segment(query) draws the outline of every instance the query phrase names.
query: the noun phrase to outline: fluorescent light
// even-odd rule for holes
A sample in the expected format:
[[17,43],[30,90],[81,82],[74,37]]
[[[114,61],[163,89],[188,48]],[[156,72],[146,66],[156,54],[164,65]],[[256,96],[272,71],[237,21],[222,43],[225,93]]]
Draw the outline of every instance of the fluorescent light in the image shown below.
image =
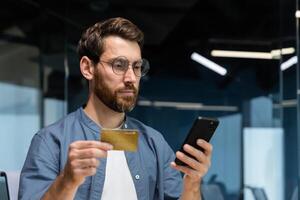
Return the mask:
[[277,49],[272,50],[269,52],[263,52],[245,51],[240,51],[222,50],[213,50],[211,51],[211,55],[215,57],[221,57],[240,58],[259,59],[280,59],[281,55],[293,54],[295,52],[295,48],[291,47],[287,48]]
[[289,107],[296,107],[297,105],[297,99],[289,99],[287,100],[283,100],[282,102],[278,104],[274,104],[273,106],[274,108]]
[[282,106],[285,107],[296,107],[297,105],[297,99],[291,99],[287,100],[283,100],[282,102]]
[[268,52],[259,52],[241,51],[217,50],[212,50],[211,53],[212,56],[217,57],[223,57],[240,58],[247,58],[264,59],[272,59],[272,55]]
[[227,71],[225,68],[211,61],[197,53],[193,52],[195,53],[192,53],[191,58],[193,60],[214,71],[219,74],[223,76],[226,75]]
[[200,109],[203,107],[203,104],[199,103],[195,103],[179,102],[168,102],[158,101],[154,101],[153,104],[156,107],[173,107],[179,109],[185,109],[189,110]]
[[161,108],[173,108],[179,110],[195,110],[214,111],[221,111],[234,112],[238,111],[238,107],[237,106],[233,106],[213,105],[204,105],[201,103],[184,102],[180,102],[160,101],[153,101],[145,100],[141,100],[136,103],[140,106],[152,107]]
[[296,18],[300,18],[300,10],[297,10],[295,14]]
[[138,100],[138,105],[143,106],[152,106],[152,102],[147,100],[140,100],[139,102]]
[[282,71],[286,70],[287,69],[293,65],[296,64],[298,59],[297,60],[297,56],[294,56],[292,57],[286,61],[282,63],[280,67]]
[[275,49],[271,51],[271,54],[274,56],[278,56],[282,55],[293,54],[295,52],[295,48],[291,47],[288,48],[276,49]]

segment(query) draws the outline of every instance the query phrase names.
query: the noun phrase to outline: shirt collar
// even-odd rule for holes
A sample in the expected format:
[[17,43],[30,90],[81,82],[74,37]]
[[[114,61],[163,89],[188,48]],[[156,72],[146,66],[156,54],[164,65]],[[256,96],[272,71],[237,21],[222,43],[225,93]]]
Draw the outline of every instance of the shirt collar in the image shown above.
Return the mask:
[[[80,107],[78,110],[79,118],[81,122],[85,124],[88,128],[92,129],[94,132],[99,133],[101,129],[101,127],[95,122],[84,112],[83,107]],[[124,129],[127,129],[128,127],[128,119],[125,114],[125,119],[122,127],[120,128]]]

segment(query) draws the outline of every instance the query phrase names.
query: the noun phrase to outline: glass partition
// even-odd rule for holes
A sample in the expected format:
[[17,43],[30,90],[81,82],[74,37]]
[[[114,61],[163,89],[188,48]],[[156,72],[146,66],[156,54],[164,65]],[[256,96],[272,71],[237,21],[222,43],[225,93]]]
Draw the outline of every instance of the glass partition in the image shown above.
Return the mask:
[[[300,66],[299,62],[300,50],[300,40],[299,19],[300,1],[298,0],[296,2],[296,14],[295,12],[296,20],[296,38],[297,58],[297,76],[296,74],[297,80],[297,88],[296,92],[297,98],[297,150],[296,148],[297,164],[298,169],[297,180],[294,188],[293,194],[293,195],[299,197],[300,175],[300,131]],[[296,188],[297,186],[297,189],[295,189]]]
[[[298,158],[297,125],[297,95],[295,91],[297,90],[297,69],[295,65],[294,65],[289,68],[285,70],[281,70],[282,82],[282,100],[281,105],[283,113],[283,117],[282,126],[284,130],[284,143],[285,149],[284,147],[285,163],[285,186],[286,194],[285,198],[288,199],[291,197],[294,189],[297,184],[298,168],[297,162]],[[288,60],[293,58],[295,55],[284,56],[283,54],[282,59],[281,67],[282,66],[289,61]]]
[[0,32],[0,106],[0,119],[1,123],[0,132],[0,154],[2,158],[0,161],[0,170],[20,170],[24,162],[27,150],[29,146],[32,136],[37,132],[40,127],[40,98],[41,94],[39,88],[40,88],[39,75],[39,62],[40,52],[38,48],[27,40],[23,32],[16,26],[12,26]]

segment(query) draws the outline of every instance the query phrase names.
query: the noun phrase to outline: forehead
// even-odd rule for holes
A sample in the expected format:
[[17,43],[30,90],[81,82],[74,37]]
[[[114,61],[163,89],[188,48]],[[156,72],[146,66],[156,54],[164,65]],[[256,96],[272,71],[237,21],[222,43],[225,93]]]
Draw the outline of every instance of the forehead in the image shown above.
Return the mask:
[[123,56],[130,60],[136,60],[141,58],[141,51],[139,46],[137,42],[129,41],[117,36],[109,36],[104,39],[104,51],[101,57],[107,59],[116,57],[121,56]]

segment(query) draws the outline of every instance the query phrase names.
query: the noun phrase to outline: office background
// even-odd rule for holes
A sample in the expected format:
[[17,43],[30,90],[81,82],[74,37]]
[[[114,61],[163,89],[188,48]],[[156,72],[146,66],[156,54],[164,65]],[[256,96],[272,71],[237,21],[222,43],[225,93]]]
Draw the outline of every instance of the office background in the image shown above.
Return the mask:
[[[151,69],[148,75],[142,79],[140,97],[137,106],[129,115],[135,117],[162,132],[164,136],[174,150],[178,149],[196,116],[218,117],[221,123],[212,141],[214,149],[212,166],[204,181],[206,183],[217,183],[222,189],[225,199],[254,199],[250,188],[262,188],[270,200],[290,199],[299,182],[299,105],[299,66],[297,62],[297,52],[299,52],[299,39],[298,20],[296,16],[298,1],[292,0],[273,0],[269,1],[251,0],[204,1],[194,0],[156,0],[150,1],[122,0],[64,0],[60,1],[40,0],[3,0],[0,10],[0,170],[11,171],[19,171],[23,164],[31,138],[39,129],[54,122],[83,104],[87,97],[87,82],[81,77],[76,52],[76,45],[84,28],[106,18],[119,16],[127,18],[137,24],[145,33],[145,44],[143,54],[150,62]],[[202,56],[225,68],[225,74],[218,74],[196,59]],[[215,50],[224,50],[232,54],[217,54]],[[241,57],[241,51],[252,52]],[[239,51],[239,55],[227,51]]]

